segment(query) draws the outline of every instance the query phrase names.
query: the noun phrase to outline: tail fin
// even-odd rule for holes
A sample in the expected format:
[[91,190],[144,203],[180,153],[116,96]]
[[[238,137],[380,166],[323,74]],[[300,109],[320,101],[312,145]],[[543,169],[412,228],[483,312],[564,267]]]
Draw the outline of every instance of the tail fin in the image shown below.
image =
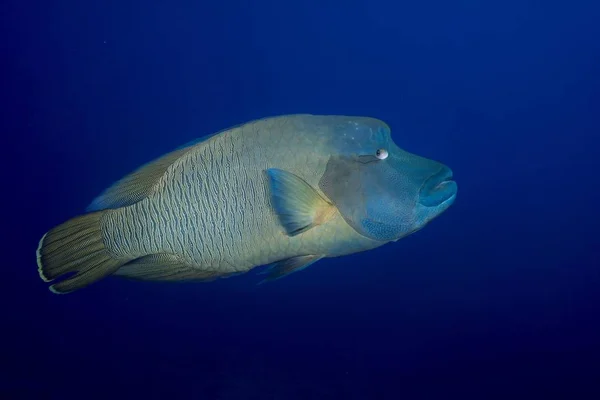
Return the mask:
[[58,294],[67,293],[84,287],[113,273],[130,260],[116,259],[110,254],[104,245],[100,221],[103,211],[88,214],[74,218],[56,227],[45,234],[40,241],[37,251],[38,272],[44,281],[49,282],[65,274],[71,273],[69,277],[50,286],[51,291]]

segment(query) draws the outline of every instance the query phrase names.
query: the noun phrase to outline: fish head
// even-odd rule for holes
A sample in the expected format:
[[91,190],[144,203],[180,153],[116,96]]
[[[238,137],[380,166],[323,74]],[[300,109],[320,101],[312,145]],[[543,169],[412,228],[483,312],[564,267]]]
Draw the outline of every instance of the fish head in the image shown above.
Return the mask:
[[452,170],[441,163],[404,151],[392,141],[389,126],[375,118],[348,118],[336,125],[331,138],[331,152],[324,173],[319,182],[320,189],[336,206],[347,223],[360,234],[371,239],[384,242],[395,241],[421,229],[451,206],[455,200],[457,192],[457,184],[452,179]]

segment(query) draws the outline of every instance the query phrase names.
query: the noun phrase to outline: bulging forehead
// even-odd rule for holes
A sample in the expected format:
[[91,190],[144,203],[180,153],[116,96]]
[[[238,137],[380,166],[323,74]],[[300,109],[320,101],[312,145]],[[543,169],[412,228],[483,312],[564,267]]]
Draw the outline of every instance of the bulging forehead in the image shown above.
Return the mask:
[[381,148],[386,148],[391,140],[390,129],[386,123],[378,119],[367,117],[340,117],[332,127],[331,138],[333,147],[339,152],[343,154],[372,153]]

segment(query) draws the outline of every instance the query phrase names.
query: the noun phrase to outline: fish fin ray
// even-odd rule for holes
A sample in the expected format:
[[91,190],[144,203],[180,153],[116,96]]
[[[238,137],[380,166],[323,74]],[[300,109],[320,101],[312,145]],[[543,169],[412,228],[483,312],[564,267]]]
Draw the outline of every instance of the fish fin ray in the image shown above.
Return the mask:
[[105,190],[101,195],[95,198],[86,210],[87,212],[109,209],[119,208],[134,204],[147,197],[154,191],[157,183],[171,165],[190,150],[194,146],[192,145],[178,149],[160,157],[140,167],[133,172],[116,182]]
[[325,257],[322,255],[304,255],[281,260],[270,264],[266,270],[259,273],[260,274],[265,274],[268,276],[258,284],[260,284],[279,279],[292,273],[300,271],[315,263]]
[[311,186],[301,178],[290,172],[274,168],[266,170],[269,181],[271,198],[271,202],[280,222],[289,236],[294,236],[304,232],[319,224],[326,222],[331,216],[335,208],[332,204],[327,201]]
[[40,278],[46,282],[51,282],[58,278],[69,276],[51,285],[50,290],[57,294],[65,294],[84,287],[114,273],[118,268],[129,260],[118,259],[113,257],[104,245],[101,227],[102,212],[96,212],[74,218],[54,228],[45,234],[40,241],[37,251],[37,261]]
[[116,271],[114,275],[135,280],[162,281],[205,281],[212,280],[218,278],[219,274],[214,271],[204,271],[188,264],[182,260],[176,255],[165,253],[146,255],[136,259],[124,265]]

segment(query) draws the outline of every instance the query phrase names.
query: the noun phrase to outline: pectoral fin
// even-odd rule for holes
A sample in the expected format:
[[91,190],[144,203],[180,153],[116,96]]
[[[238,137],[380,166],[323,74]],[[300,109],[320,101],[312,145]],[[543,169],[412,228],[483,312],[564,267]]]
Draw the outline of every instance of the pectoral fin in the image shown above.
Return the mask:
[[301,270],[311,265],[324,257],[321,255],[307,255],[303,256],[299,256],[279,261],[269,265],[268,269],[260,273],[269,275],[264,280],[259,283],[260,284],[281,278],[290,274]]
[[279,169],[267,169],[266,171],[269,181],[270,191],[272,204],[277,215],[286,232],[290,236],[294,236],[306,231],[317,225],[324,223],[332,216],[335,210],[334,206],[323,198],[315,189],[302,179],[292,173]]

